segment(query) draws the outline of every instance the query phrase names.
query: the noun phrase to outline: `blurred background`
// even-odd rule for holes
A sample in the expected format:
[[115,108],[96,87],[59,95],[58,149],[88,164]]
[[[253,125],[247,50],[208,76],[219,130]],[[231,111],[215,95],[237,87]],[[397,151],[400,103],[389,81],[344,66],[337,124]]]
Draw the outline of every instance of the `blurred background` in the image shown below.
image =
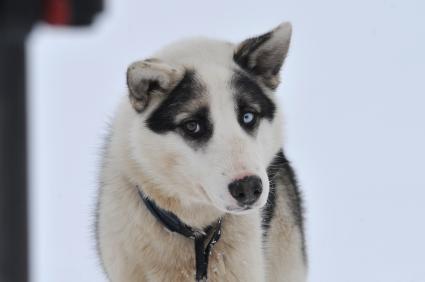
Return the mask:
[[94,236],[94,219],[100,151],[109,121],[120,98],[126,94],[125,71],[130,62],[147,57],[163,45],[180,38],[201,35],[237,42],[250,36],[266,32],[283,21],[292,21],[294,29],[292,45],[283,72],[278,95],[285,114],[285,149],[297,172],[305,200],[310,271],[310,282],[423,282],[425,275],[425,169],[425,2],[420,0],[368,0],[346,1],[329,0],[315,1],[300,0],[266,1],[150,1],[106,0],[103,11],[89,27],[58,27],[39,22],[33,29],[26,44],[27,63],[27,107],[29,167],[29,218],[30,282],[106,281],[97,259]]

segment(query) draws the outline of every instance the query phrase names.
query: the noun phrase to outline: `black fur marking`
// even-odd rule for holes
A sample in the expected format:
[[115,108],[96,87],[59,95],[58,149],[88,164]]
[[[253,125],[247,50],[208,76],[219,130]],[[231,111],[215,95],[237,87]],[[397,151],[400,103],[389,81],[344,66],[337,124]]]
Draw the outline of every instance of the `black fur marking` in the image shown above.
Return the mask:
[[275,182],[278,172],[283,168],[283,164],[282,159],[280,156],[281,152],[283,154],[281,150],[274,158],[270,164],[267,169],[267,173],[269,180],[270,185],[270,189],[268,197],[267,202],[262,211],[262,227],[264,232],[264,236],[266,236],[272,219],[274,215],[276,203],[276,186]]
[[[295,173],[285,156],[282,149],[276,155],[272,162],[268,167],[267,172],[270,183],[270,191],[267,202],[262,211],[262,226],[264,233],[262,234],[266,237],[272,221],[275,211],[277,193],[282,193],[284,197],[287,197],[287,201],[291,210],[295,223],[299,228],[301,233],[304,258],[306,259],[304,224],[303,210],[302,199]],[[277,181],[284,184],[282,185],[276,185]],[[277,191],[281,186],[284,191]]]
[[183,124],[186,120],[195,121],[200,125],[200,131],[196,133],[192,133],[186,132],[180,125],[177,130],[186,140],[190,140],[199,144],[206,143],[211,137],[213,133],[213,127],[209,117],[209,111],[207,107],[203,107],[198,110],[189,118],[184,120]]
[[[191,70],[187,70],[183,78],[175,88],[153,112],[146,121],[147,126],[153,131],[159,134],[163,134],[172,131],[176,132],[182,135],[184,139],[191,143],[202,144],[209,140],[213,132],[213,127],[209,117],[209,109],[205,106],[194,106],[189,103],[193,100],[200,99],[204,94],[205,88],[198,78],[196,76],[195,72]],[[194,136],[188,134],[182,129],[180,124],[175,120],[176,115],[182,111],[193,113],[189,119],[198,121],[202,126],[202,134]]]
[[256,51],[262,44],[269,40],[272,36],[272,32],[267,33],[260,36],[248,39],[241,43],[240,48],[236,52],[233,57],[234,61],[242,68],[246,70],[255,74],[260,75],[263,70],[256,68],[256,65],[252,66],[250,63],[252,53]]
[[283,38],[281,37],[273,38],[275,30],[257,37],[248,39],[242,42],[236,50],[233,57],[236,64],[249,73],[259,79],[263,85],[273,90],[275,90],[279,84],[279,72],[282,66],[288,51],[290,38]]
[[[232,77],[231,84],[235,92],[234,94],[236,102],[237,108],[237,114],[239,118],[245,111],[252,111],[257,113],[259,119],[265,118],[271,121],[274,117],[276,107],[274,103],[264,92],[254,79],[247,74],[241,71],[237,70]],[[259,124],[260,120],[257,121],[256,126],[248,128],[244,126],[240,119],[239,122],[244,129],[248,132],[252,132]]]

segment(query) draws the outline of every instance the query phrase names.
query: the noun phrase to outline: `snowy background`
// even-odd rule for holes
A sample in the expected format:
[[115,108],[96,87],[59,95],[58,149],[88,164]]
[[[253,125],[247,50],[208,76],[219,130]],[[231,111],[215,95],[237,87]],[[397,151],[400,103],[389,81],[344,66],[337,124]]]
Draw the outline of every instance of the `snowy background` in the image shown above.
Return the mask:
[[99,152],[106,126],[120,97],[125,94],[125,72],[127,65],[137,59],[146,57],[163,45],[181,37],[203,35],[235,41],[269,30],[284,20],[290,20],[294,26],[293,42],[283,74],[283,82],[279,90],[279,97],[286,112],[286,151],[297,170],[306,201],[308,244],[310,259],[310,282],[423,282],[425,278],[425,42],[425,2],[420,0],[294,1],[149,1],[109,0],[107,9],[90,29],[53,28],[41,25],[34,30],[28,44],[31,142],[31,273],[33,282],[82,282],[105,281],[96,258],[93,225]]

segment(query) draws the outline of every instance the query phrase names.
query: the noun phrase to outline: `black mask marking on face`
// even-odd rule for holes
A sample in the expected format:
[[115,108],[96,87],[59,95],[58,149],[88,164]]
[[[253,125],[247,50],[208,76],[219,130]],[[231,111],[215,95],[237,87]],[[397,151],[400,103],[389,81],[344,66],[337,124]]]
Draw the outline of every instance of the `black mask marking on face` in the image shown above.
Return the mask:
[[236,112],[238,117],[238,121],[242,128],[249,133],[253,133],[258,126],[262,118],[264,118],[270,121],[273,120],[276,109],[274,102],[267,96],[257,82],[247,74],[237,69],[234,74],[231,81],[232,88],[234,89],[234,94],[236,105]]
[[[213,131],[213,127],[210,118],[209,109],[205,106],[200,106],[193,102],[197,100],[201,102],[205,93],[205,87],[197,77],[193,70],[187,70],[181,82],[175,88],[153,112],[146,121],[147,126],[153,131],[159,134],[163,134],[169,132],[175,132],[181,135],[187,141],[192,144],[199,145],[205,144],[211,138]],[[176,116],[181,112],[192,113],[188,117],[177,123]]]

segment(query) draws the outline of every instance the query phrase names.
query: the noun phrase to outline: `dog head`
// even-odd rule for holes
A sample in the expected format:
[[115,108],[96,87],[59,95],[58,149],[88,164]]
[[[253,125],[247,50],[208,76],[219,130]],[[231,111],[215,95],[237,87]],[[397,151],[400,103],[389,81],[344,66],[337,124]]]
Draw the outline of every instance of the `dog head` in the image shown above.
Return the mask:
[[131,155],[152,183],[165,195],[179,198],[185,203],[197,202],[212,206],[224,212],[238,213],[262,207],[266,203],[269,191],[268,167],[281,145],[279,110],[275,103],[274,92],[279,83],[279,72],[287,54],[291,35],[291,24],[283,23],[273,30],[260,36],[248,39],[237,45],[225,42],[206,39],[197,39],[185,40],[168,46],[149,59],[133,63],[128,69],[127,74],[130,101],[137,116],[131,128]]

